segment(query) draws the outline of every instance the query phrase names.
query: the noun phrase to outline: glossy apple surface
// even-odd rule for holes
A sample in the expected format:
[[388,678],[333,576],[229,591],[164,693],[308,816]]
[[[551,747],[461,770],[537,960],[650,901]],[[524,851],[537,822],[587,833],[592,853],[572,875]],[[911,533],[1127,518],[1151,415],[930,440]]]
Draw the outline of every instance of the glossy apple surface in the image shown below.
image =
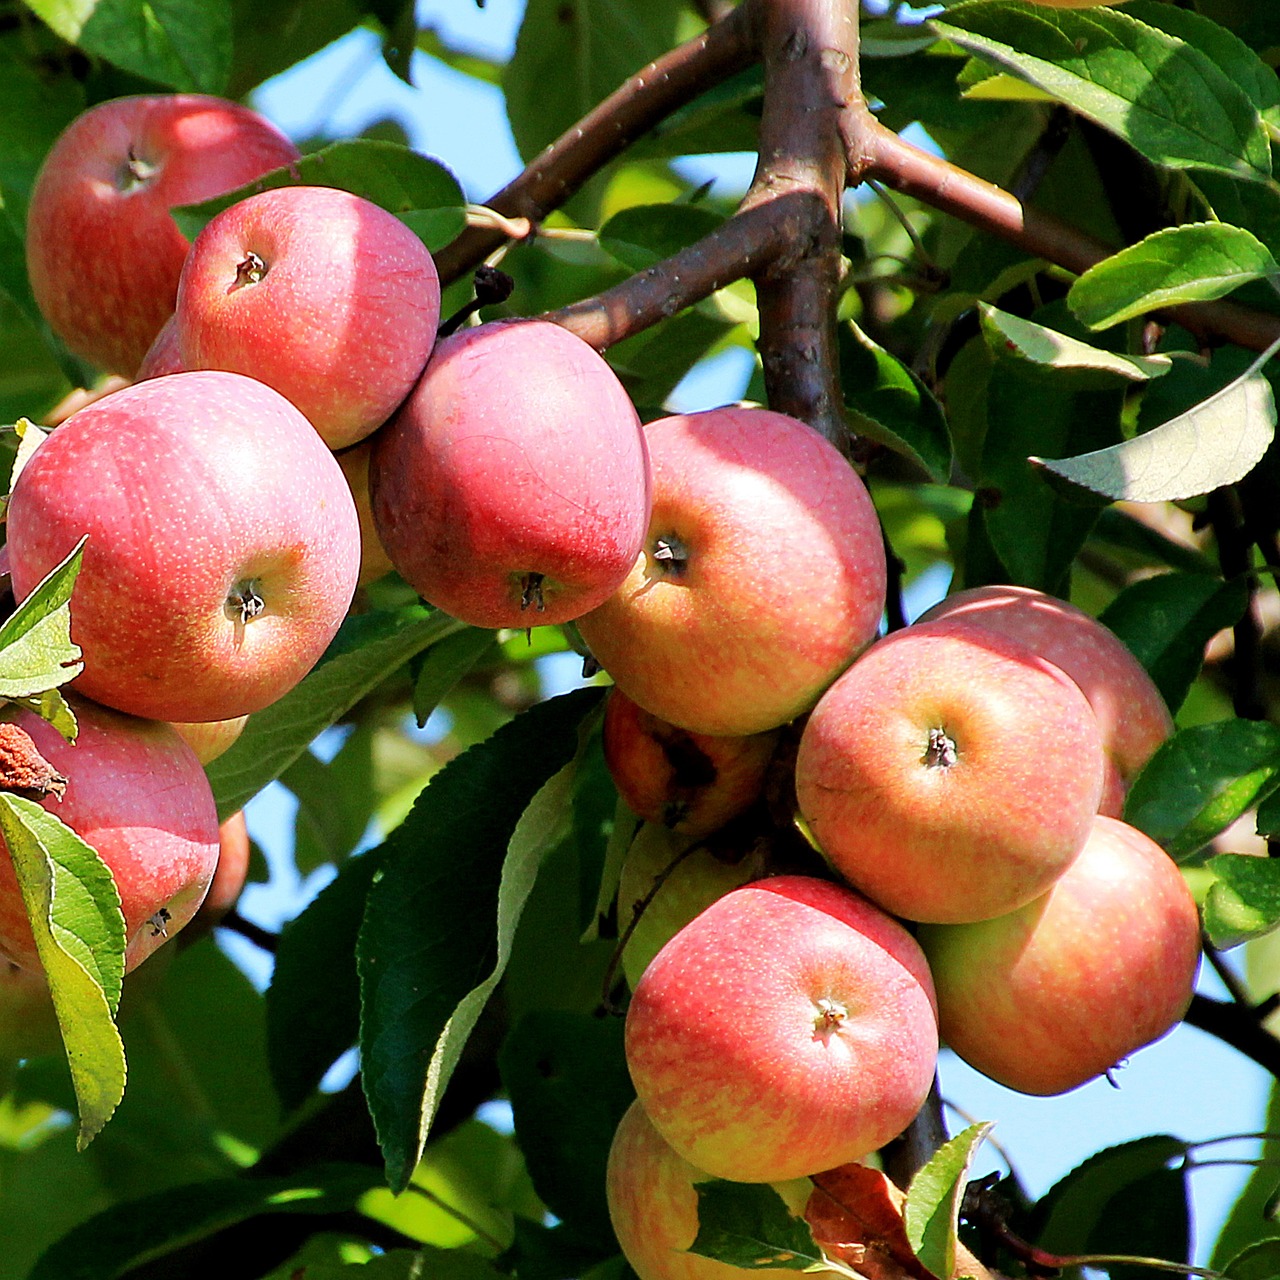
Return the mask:
[[[640,1280],[738,1280],[743,1270],[724,1262],[687,1252],[698,1233],[698,1183],[710,1181],[709,1175],[686,1162],[659,1134],[639,1104],[633,1103],[621,1120],[611,1144],[606,1175],[606,1190],[612,1224],[622,1252]],[[797,1218],[801,1216],[812,1187],[807,1179],[799,1179],[774,1186]],[[779,1268],[752,1269],[748,1274],[770,1280],[794,1279],[795,1272]]]
[[736,888],[712,904],[669,941],[645,971],[632,996],[626,1023],[625,1053],[640,1102],[663,1137],[689,1162],[713,1175],[751,1183],[803,1177],[866,1155],[903,1131],[915,1115],[932,1085],[938,1047],[931,978],[919,947],[906,929],[854,892],[829,882],[801,876],[780,876]]
[[935,976],[943,1040],[972,1066],[1008,1087],[1030,1094],[1049,1095],[1070,1090],[1119,1064],[1127,1055],[1165,1034],[1184,1014],[1192,996],[1200,954],[1200,929],[1197,907],[1179,869],[1164,851],[1140,831],[1114,819],[1099,815],[1083,851],[1046,894],[1009,915],[974,924],[922,927],[920,937]]
[[1045,892],[1076,856],[1090,832],[1104,780],[1100,729],[1082,692],[1064,673],[1012,639],[970,624],[943,620],[909,627],[878,642],[833,685],[810,716],[800,742],[796,768],[798,806],[825,857],[841,876],[889,912],[912,920],[954,923],[989,918],[1012,910]]
[[369,470],[373,446],[373,438],[369,438],[335,455],[352,494],[358,515],[361,541],[361,557],[358,585],[363,586],[382,577],[393,569],[391,561],[381,543],[373,517],[371,504]]
[[[218,860],[219,838],[215,806],[206,776],[195,756],[170,725],[125,716],[73,695],[69,696],[80,727],[74,746],[30,712],[9,716],[27,731],[42,755],[68,780],[62,800],[47,798],[41,803],[96,849],[116,879],[127,929],[126,969],[132,969],[188,922],[203,900]],[[0,952],[24,968],[40,968],[19,885],[9,857],[0,857]]]
[[1101,729],[1107,768],[1100,811],[1119,818],[1129,784],[1173,730],[1173,722],[1160,692],[1132,652],[1104,625],[1072,604],[1027,587],[994,585],[960,591],[921,616],[921,623],[948,617],[976,623],[1021,641],[1070,676],[1086,695]]
[[45,317],[71,350],[104,369],[132,376],[174,306],[179,276],[190,245],[168,212],[173,207],[214,198],[298,158],[296,146],[262,116],[237,103],[202,94],[135,95],[103,102],[82,114],[60,135],[41,167],[28,210],[26,252],[32,290]]
[[352,498],[335,459],[300,413],[275,391],[238,374],[197,372],[170,375],[123,389],[81,410],[42,442],[17,479],[9,508],[8,531],[15,595],[21,601],[85,534],[89,536],[71,604],[73,637],[84,650],[85,668],[75,684],[79,691],[132,714],[172,721],[226,720],[275,702],[311,668],[339,627],[354,592],[360,552],[358,522]]
[[874,637],[885,603],[885,563],[881,530],[863,482],[843,456],[808,426],[788,416],[762,409],[728,407],[653,421],[645,428],[653,471],[653,513],[642,553],[618,591],[577,624],[592,653],[626,695],[655,715],[697,733],[744,736],[777,727],[808,709],[831,682]]
[[629,573],[642,544],[650,508],[648,459],[637,413],[611,368],[589,345],[560,327],[543,321],[495,322],[464,330],[441,341],[407,404],[377,435],[370,464],[372,507],[379,536],[396,569],[428,602],[475,626],[520,628],[568,621],[601,603]]
[[439,281],[432,257],[420,239],[393,214],[356,195],[329,187],[291,186],[266,191],[236,203],[213,218],[194,241],[179,282],[176,309],[178,347],[185,368],[226,370],[254,377],[279,391],[301,410],[332,450],[355,444],[386,420],[412,390],[433,347],[439,316]]

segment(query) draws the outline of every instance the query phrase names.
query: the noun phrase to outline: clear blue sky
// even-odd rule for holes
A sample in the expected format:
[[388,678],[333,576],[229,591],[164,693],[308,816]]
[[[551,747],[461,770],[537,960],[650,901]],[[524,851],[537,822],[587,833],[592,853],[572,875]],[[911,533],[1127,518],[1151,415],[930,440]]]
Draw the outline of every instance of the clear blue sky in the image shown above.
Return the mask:
[[[940,1068],[944,1096],[970,1118],[996,1121],[995,1138],[1010,1155],[1029,1190],[1038,1195],[1072,1167],[1109,1143],[1164,1132],[1193,1141],[1256,1130],[1263,1120],[1270,1077],[1234,1051],[1200,1032],[1183,1026],[1157,1045],[1139,1053],[1116,1076],[1117,1088],[1101,1080],[1058,1099],[1031,1099],[997,1086],[945,1053]],[[261,90],[256,105],[288,131],[300,137],[323,127],[337,135],[354,133],[376,119],[392,115],[405,127],[414,146],[451,167],[470,198],[481,202],[519,172],[520,162],[506,124],[500,91],[459,75],[429,58],[416,57],[413,89],[394,77],[381,62],[375,37],[357,32]],[[483,10],[467,0],[422,0],[418,6],[420,23],[436,27],[449,42],[501,60],[510,54],[524,0],[487,0]],[[1191,1175],[1201,1261],[1247,1171],[1211,1167]],[[750,372],[742,353],[730,353],[682,384],[673,408],[692,409],[737,399]],[[296,913],[321,881],[302,886],[284,876],[268,890],[251,890],[244,902],[245,913],[273,927]],[[253,804],[249,820],[259,841],[270,850],[287,851],[291,837],[290,800],[278,787]],[[743,184],[750,173],[750,158],[734,157],[719,165],[701,158],[699,168],[718,175],[727,187]],[[1255,1156],[1256,1143],[1214,1150],[1215,1158]],[[1209,994],[1224,994],[1211,973],[1202,984]],[[946,582],[935,578],[924,590],[942,593]],[[997,1166],[998,1158],[990,1149],[981,1170]],[[914,613],[931,602],[919,598]]]

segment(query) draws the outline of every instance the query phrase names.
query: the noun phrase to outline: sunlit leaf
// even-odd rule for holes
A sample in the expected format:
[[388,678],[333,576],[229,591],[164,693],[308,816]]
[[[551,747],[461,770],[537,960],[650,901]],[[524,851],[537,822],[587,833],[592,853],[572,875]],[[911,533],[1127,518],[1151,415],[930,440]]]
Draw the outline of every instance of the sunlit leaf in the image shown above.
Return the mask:
[[769,1184],[750,1184],[711,1180],[693,1185],[698,1199],[698,1232],[688,1252],[746,1270],[770,1268],[804,1271],[825,1261],[805,1218],[795,1215],[779,1193]]
[[1216,877],[1204,900],[1203,915],[1206,935],[1213,946],[1225,949],[1270,932],[1280,923],[1280,860],[1226,853],[1210,858],[1205,865]]
[[1138,382],[1161,376],[1169,371],[1172,361],[1168,355],[1144,357],[1116,353],[1097,348],[1042,325],[1001,311],[987,303],[980,303],[979,307],[988,341],[996,349],[1002,349],[1037,364],[1059,369],[1086,370],[1117,376],[1127,381]]
[[904,1210],[904,1220],[908,1239],[918,1259],[933,1275],[950,1277],[955,1274],[959,1212],[974,1155],[993,1126],[989,1121],[971,1125],[940,1148],[912,1179]]
[[71,617],[69,603],[80,567],[84,544],[87,539],[82,538],[69,555],[47,575],[0,628],[0,697],[28,698],[56,688],[74,678],[82,670],[81,650],[70,638]]

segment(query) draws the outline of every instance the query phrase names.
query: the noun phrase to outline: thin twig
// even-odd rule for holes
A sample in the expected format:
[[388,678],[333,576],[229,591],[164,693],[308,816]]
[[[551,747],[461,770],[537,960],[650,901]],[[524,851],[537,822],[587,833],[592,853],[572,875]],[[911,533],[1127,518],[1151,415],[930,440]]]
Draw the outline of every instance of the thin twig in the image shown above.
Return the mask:
[[1223,1002],[1196,993],[1185,1017],[1187,1023],[1216,1037],[1253,1060],[1276,1078],[1280,1080],[1280,1041],[1258,1023],[1251,1013],[1232,1002]]
[[240,935],[269,954],[275,955],[278,949],[279,939],[278,935],[247,919],[240,915],[237,909],[233,908],[218,922],[220,927],[225,928]]

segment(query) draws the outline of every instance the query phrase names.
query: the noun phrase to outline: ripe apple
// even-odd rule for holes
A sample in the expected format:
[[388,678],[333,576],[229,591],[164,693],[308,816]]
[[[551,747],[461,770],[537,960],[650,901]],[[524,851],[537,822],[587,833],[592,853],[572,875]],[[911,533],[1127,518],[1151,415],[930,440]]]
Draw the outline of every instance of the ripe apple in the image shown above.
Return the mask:
[[355,444],[386,420],[412,390],[434,345],[440,307],[440,288],[434,261],[422,241],[393,214],[359,196],[329,187],[293,186],[266,191],[239,202],[214,217],[194,241],[179,282],[176,310],[179,351],[187,369],[221,369],[254,377],[278,390],[303,412],[332,450]]
[[1103,759],[1099,727],[1083,694],[1060,670],[1015,640],[972,624],[948,619],[911,626],[878,642],[835,683],[815,708],[801,738],[796,767],[798,806],[821,850],[838,873],[887,911],[911,920],[954,923],[989,918],[1012,910],[1044,892],[1072,861],[1088,836],[1102,789]]
[[193,750],[202,765],[207,765],[220,756],[238,739],[247,722],[247,714],[223,720],[196,722],[174,722],[174,727],[182,738]]
[[[218,819],[208,782],[198,761],[171,725],[128,717],[69,693],[80,731],[74,746],[30,711],[5,714],[29,733],[38,751],[68,780],[63,799],[46,798],[41,803],[96,849],[116,879],[127,931],[126,969],[132,969],[189,921],[203,900],[216,866],[219,848]],[[12,862],[5,856],[0,857],[0,952],[25,969],[41,967]]]
[[363,586],[382,577],[394,568],[379,538],[371,507],[369,470],[374,440],[370,437],[351,447],[343,450],[335,455],[352,494],[359,519],[361,546],[361,559],[357,585]]
[[925,613],[919,621],[928,622],[943,618],[961,619],[996,630],[1025,644],[1069,675],[1085,694],[1101,728],[1106,768],[1100,811],[1119,818],[1129,784],[1173,730],[1172,718],[1156,685],[1129,649],[1106,627],[1078,607],[1029,587],[994,585],[960,591]]
[[919,935],[935,976],[943,1040],[982,1073],[1020,1092],[1048,1096],[1070,1090],[1111,1068],[1132,1052],[1165,1034],[1184,1014],[1192,996],[1200,953],[1200,929],[1196,904],[1178,868],[1165,852],[1143,833],[1113,818],[1098,816],[1083,851],[1047,893],[1013,913],[979,923],[922,927]]
[[245,885],[250,864],[251,848],[245,816],[242,810],[234,813],[219,825],[219,853],[216,867],[207,893],[192,923],[191,936],[218,925],[236,904]]
[[398,572],[430,603],[474,626],[519,628],[570,621],[603,601],[629,572],[641,547],[650,510],[648,459],[637,413],[607,362],[582,340],[550,322],[496,321],[458,332],[441,342],[407,404],[377,436],[370,464],[372,507],[379,536]]
[[134,381],[139,382],[173,373],[186,371],[179,348],[176,321],[176,315],[171,315],[162,326],[138,367]]
[[224,720],[257,710],[276,700],[310,669],[337,630],[353,595],[359,559],[359,530],[354,504],[336,461],[303,416],[278,393],[239,374],[191,371],[126,387],[78,412],[42,442],[17,478],[9,507],[8,532],[15,596],[20,601],[88,534],[72,604],[72,634],[84,651],[85,669],[75,682],[78,691],[131,714],[172,721]]
[[780,876],[739,887],[714,902],[666,944],[637,984],[626,1017],[625,1051],[637,1096],[657,1129],[684,1159],[713,1175],[752,1183],[806,1176],[864,1156],[897,1135],[910,1123],[930,1090],[937,1052],[937,1026],[931,977],[920,949],[906,929],[850,889],[805,876]]
[[880,526],[863,482],[844,457],[819,434],[797,419],[764,409],[729,407],[657,420],[645,427],[653,472],[653,511],[644,548],[619,590],[577,624],[592,653],[626,695],[655,715],[696,733],[744,736],[774,728],[804,712],[874,636],[885,604],[885,559]]
[[[698,1233],[698,1197],[695,1185],[712,1180],[709,1175],[689,1164],[659,1134],[637,1101],[623,1114],[610,1148],[606,1174],[606,1190],[612,1224],[622,1252],[640,1280],[741,1280],[741,1268],[688,1252]],[[797,1218],[802,1216],[812,1188],[807,1177],[775,1184],[775,1189]],[[752,1268],[750,1275],[768,1280],[794,1280],[796,1272],[780,1268]]]
[[173,206],[203,201],[230,191],[298,158],[296,146],[264,118],[241,104],[202,94],[128,96],[98,104],[75,119],[55,142],[37,177],[28,211],[26,253],[32,290],[43,315],[71,350],[107,370],[131,376],[173,308],[179,276],[189,245],[169,213]]
[[779,737],[774,732],[738,737],[719,737],[692,733],[647,712],[615,687],[607,698],[603,724],[603,752],[613,780],[624,801],[636,816],[689,836],[701,836],[716,830],[750,806],[760,795]]

